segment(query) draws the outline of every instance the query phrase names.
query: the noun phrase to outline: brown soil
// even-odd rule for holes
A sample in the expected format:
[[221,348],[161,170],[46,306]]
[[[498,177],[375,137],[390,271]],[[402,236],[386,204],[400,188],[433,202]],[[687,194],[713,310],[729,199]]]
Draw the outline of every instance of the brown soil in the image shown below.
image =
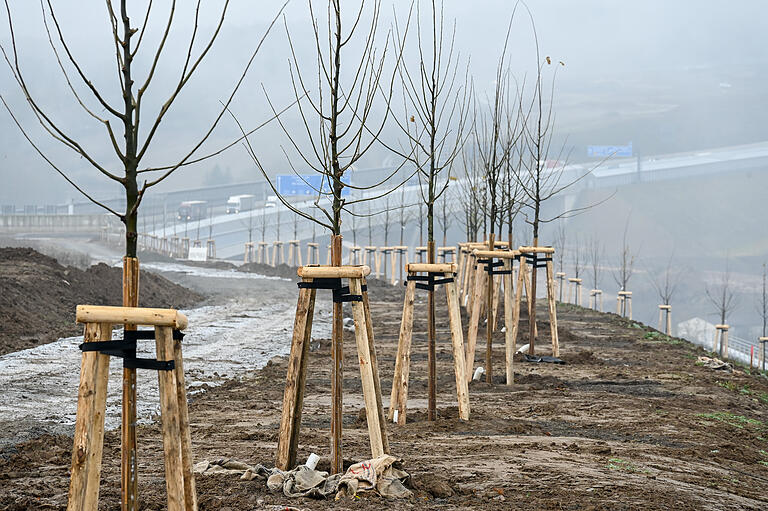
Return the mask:
[[[81,333],[83,328],[75,324],[74,318],[76,304],[121,305],[121,269],[102,264],[94,265],[84,271],[70,266],[64,267],[54,259],[41,254],[30,248],[0,248],[0,355],[53,341],[61,337]],[[140,278],[140,305],[150,307],[187,308],[200,301],[203,297],[197,293],[175,284],[160,276],[143,271]]]
[[[768,506],[768,380],[739,371],[731,374],[708,370],[694,364],[701,351],[686,342],[652,334],[652,330],[620,318],[569,306],[560,308],[561,354],[567,365],[516,363],[514,386],[503,383],[503,333],[496,336],[494,354],[495,383],[473,382],[470,386],[471,418],[468,423],[457,420],[451,354],[444,314],[440,313],[438,356],[438,420],[430,423],[425,416],[426,372],[425,305],[417,304],[408,425],[388,425],[392,453],[403,458],[412,478],[414,498],[386,503],[378,498],[332,501],[293,500],[269,492],[262,481],[245,482],[229,475],[199,476],[197,486],[201,510],[246,509],[375,509],[598,509],[757,510]],[[245,462],[273,465],[287,361],[276,358],[266,367],[239,381],[232,381],[193,398],[190,409],[194,460],[232,458]],[[20,446],[0,467],[0,509],[65,509],[72,439],[64,437],[44,437]],[[328,454],[330,412],[329,341],[312,342],[298,459],[303,460],[312,452]],[[349,463],[370,456],[354,344],[348,333],[345,348],[344,457]],[[140,428],[140,497],[143,509],[165,509],[165,491],[159,428],[157,424]],[[399,299],[371,302],[385,403],[390,390],[402,304]],[[101,493],[102,509],[116,509],[119,497],[119,431],[107,434]],[[547,354],[547,326],[541,323],[538,353]],[[484,360],[484,342],[478,344],[477,361]]]

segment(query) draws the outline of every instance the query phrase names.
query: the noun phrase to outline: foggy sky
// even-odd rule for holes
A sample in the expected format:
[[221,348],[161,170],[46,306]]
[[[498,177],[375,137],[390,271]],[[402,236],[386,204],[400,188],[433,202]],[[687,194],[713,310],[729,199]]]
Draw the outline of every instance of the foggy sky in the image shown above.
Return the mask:
[[[555,102],[558,139],[578,146],[586,144],[622,144],[631,140],[645,155],[767,140],[765,90],[768,37],[768,8],[763,0],[723,1],[689,1],[530,0],[543,54],[566,63],[558,78]],[[145,164],[171,163],[207,129],[279,6],[276,2],[234,1],[218,41],[163,123]],[[34,94],[56,121],[112,169],[119,170],[102,126],[83,114],[70,94],[48,46],[37,1],[10,1],[24,76]],[[0,110],[0,204],[62,203],[71,198],[82,200],[30,147],[4,110]],[[455,0],[445,2],[446,23],[456,20],[456,45],[462,59],[471,58],[471,72],[477,90],[491,89],[513,1],[470,2]],[[68,1],[54,1],[66,37],[86,73],[114,104],[118,101],[117,78],[105,5]],[[291,101],[286,35],[281,19],[266,41],[233,104],[233,110],[247,126],[254,126],[270,115],[261,86],[279,106]],[[118,186],[105,180],[84,161],[68,152],[40,130],[4,62],[0,69],[0,92],[39,146],[86,188],[103,197],[120,194]],[[191,2],[180,2],[175,27],[145,104],[145,128],[178,77],[191,25]],[[162,185],[167,189],[201,185],[216,165],[236,181],[260,178],[244,151],[237,146],[217,159],[178,172]],[[310,76],[314,66],[307,2],[293,0],[284,13],[302,65]],[[520,14],[513,24],[510,46],[510,71],[520,78],[535,71],[530,22]],[[263,163],[274,173],[290,169],[278,146],[288,143],[281,131],[271,124],[252,139]],[[143,77],[148,56],[157,45],[168,2],[155,2],[150,33],[145,37],[136,75]],[[410,2],[383,2],[380,33],[383,37],[395,16],[402,25]],[[237,137],[237,130],[230,118],[224,118],[206,148],[219,147]],[[221,2],[204,2],[201,27],[203,38],[211,32]],[[361,166],[376,167],[386,163],[387,151],[375,149]],[[4,14],[0,29],[0,44],[10,50],[9,28]],[[144,2],[131,2],[133,27],[140,23]],[[291,128],[299,122],[294,111],[284,117]],[[323,16],[324,2],[315,2],[317,15]],[[389,130],[385,135],[396,140],[397,131]]]

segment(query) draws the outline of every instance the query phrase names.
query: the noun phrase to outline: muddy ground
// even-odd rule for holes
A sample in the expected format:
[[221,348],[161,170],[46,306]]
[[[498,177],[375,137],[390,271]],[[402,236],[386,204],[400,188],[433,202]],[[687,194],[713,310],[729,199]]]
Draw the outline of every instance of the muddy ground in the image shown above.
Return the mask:
[[[245,482],[227,474],[196,477],[201,510],[358,508],[435,509],[765,509],[768,505],[768,379],[738,370],[734,373],[716,372],[695,364],[701,349],[615,316],[564,305],[559,307],[561,354],[567,365],[516,363],[514,386],[504,385],[502,333],[497,334],[494,361],[498,377],[494,384],[474,382],[470,385],[471,421],[458,421],[447,320],[440,320],[438,352],[438,421],[426,422],[426,371],[425,302],[422,298],[417,307],[407,426],[388,425],[392,453],[404,459],[415,495],[409,500],[385,502],[378,498],[333,501],[293,500],[269,492],[262,481]],[[251,464],[273,465],[287,360],[278,358],[260,370],[191,398],[190,410],[194,461],[231,458]],[[20,445],[5,454],[0,471],[0,509],[65,509],[72,438],[48,435]],[[299,452],[301,461],[312,451],[326,456],[329,450],[330,390],[330,347],[327,339],[312,343]],[[371,285],[375,335],[385,401],[388,405],[401,310],[402,287],[387,288]],[[345,340],[344,458],[348,463],[369,457],[369,449],[354,344],[350,333]],[[165,509],[165,489],[158,424],[140,427],[140,496],[143,509]],[[119,497],[119,431],[107,433],[101,494],[101,509],[116,509]],[[541,326],[539,346],[546,353],[547,327]],[[484,347],[479,344],[476,361],[484,360]],[[325,457],[319,467],[329,466]]]
[[[91,266],[85,270],[70,266],[63,266],[54,259],[29,248],[7,248],[0,248],[0,355],[50,342],[62,337],[82,333],[82,326],[77,325],[74,320],[76,304],[121,305],[122,270],[102,263]],[[168,308],[187,308],[203,300],[202,295],[178,285],[156,274],[143,271],[140,281],[140,306]]]

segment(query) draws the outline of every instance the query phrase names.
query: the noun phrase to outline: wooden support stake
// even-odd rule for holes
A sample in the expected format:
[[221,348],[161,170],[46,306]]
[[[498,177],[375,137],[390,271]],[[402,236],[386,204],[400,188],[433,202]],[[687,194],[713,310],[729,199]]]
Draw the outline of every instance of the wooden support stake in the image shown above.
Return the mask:
[[549,311],[552,348],[552,357],[559,357],[559,339],[556,312],[555,285],[553,274],[553,264],[551,260],[546,262],[547,295]]
[[[179,403],[177,397],[177,382],[175,370],[159,370],[158,374],[161,416],[161,425],[164,453],[167,496],[167,507],[169,511],[185,511],[184,473],[183,466]],[[157,326],[155,330],[157,360],[162,361],[174,360],[172,332],[171,327]]]
[[[109,363],[109,356],[94,351],[82,353],[82,357],[75,429],[68,503],[67,511],[85,511],[97,508],[101,468]],[[111,325],[105,324],[87,323],[84,329],[84,343],[111,339]]]
[[[362,292],[363,306],[367,331],[372,371],[373,371],[375,393],[377,401],[377,411],[384,452],[386,454],[390,454],[388,439],[386,428],[386,421],[383,410],[382,394],[378,364],[374,338],[374,333],[370,311],[368,291],[366,286],[366,290]],[[362,278],[362,284],[367,286],[366,278]]]
[[[520,258],[518,271],[517,286],[515,290],[515,300],[513,312],[512,327],[511,340],[512,338],[512,347],[511,349],[513,356],[516,351],[516,344],[519,327],[520,311],[522,296],[522,292],[524,285],[524,276],[526,272],[526,259],[524,258]],[[507,330],[511,327],[507,326]]]
[[398,343],[398,347],[395,364],[388,417],[390,421],[394,419],[394,411],[398,411],[398,424],[403,426],[406,422],[406,415],[411,348],[415,291],[415,281],[408,281],[407,283]]
[[173,351],[174,369],[176,377],[176,392],[179,409],[179,419],[181,443],[183,478],[184,476],[184,493],[185,511],[197,511],[198,507],[195,480],[193,472],[193,463],[191,445],[191,437],[185,379],[183,366],[182,347],[181,340],[173,340]]
[[466,356],[467,378],[471,380],[473,373],[478,330],[484,280],[484,270],[479,263],[474,271],[474,289],[472,295],[470,314],[467,335],[467,352]]
[[[379,422],[378,402],[381,398],[376,396],[374,379],[364,310],[362,302],[352,302],[353,318],[355,326],[355,336],[360,368],[360,373],[366,412],[366,416],[371,448],[371,456],[375,458],[384,455],[382,432],[382,427]],[[357,295],[362,295],[361,278],[349,278],[350,294]]]
[[[295,466],[303,401],[304,386],[306,379],[309,345],[316,290],[301,288],[299,293],[287,374],[283,403],[277,449],[276,467],[285,471],[290,470]],[[304,278],[305,282],[313,280]]]
[[[514,306],[513,289],[513,276],[511,273],[503,275],[504,281],[504,305],[505,327],[505,351],[506,373],[506,384],[511,386],[514,382],[514,350],[513,327],[514,321],[513,310]],[[513,267],[513,259],[504,259],[504,270],[512,272]]]
[[[492,273],[486,272],[486,287],[485,291],[486,295],[486,368],[486,383],[492,384],[493,382],[493,326],[495,321],[494,310],[494,299],[495,295],[494,288],[494,279]],[[489,247],[493,248],[495,243],[495,233],[489,234]],[[492,257],[488,265],[488,270],[492,269]]]
[[[458,297],[457,286],[455,282],[450,282],[445,284],[446,293],[452,342],[452,350],[454,362],[455,377],[459,416],[460,420],[469,420],[470,412],[470,408],[468,394],[468,381],[466,371],[466,365],[464,357],[463,332]],[[453,273],[446,273],[443,275],[447,278],[453,277]]]

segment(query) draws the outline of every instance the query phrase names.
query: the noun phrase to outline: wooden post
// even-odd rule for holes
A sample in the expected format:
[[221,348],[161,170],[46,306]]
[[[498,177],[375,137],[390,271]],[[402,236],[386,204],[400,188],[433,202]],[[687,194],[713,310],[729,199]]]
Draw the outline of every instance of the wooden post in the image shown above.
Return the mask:
[[407,281],[398,344],[390,401],[388,420],[394,420],[394,410],[398,411],[397,423],[403,426],[406,422],[406,415],[411,348],[415,291],[415,281]]
[[759,342],[761,346],[759,357],[760,357],[759,367],[760,367],[762,371],[766,371],[765,361],[766,363],[766,344],[768,344],[768,337],[759,337]]
[[480,305],[485,273],[481,265],[477,263],[477,267],[474,271],[474,286],[470,308],[470,316],[467,334],[467,352],[466,356],[467,376],[468,380],[472,378],[474,366],[474,359],[475,355],[480,314]]
[[[175,370],[159,370],[158,375],[161,415],[161,425],[164,453],[167,496],[167,507],[169,511],[185,511],[185,492],[184,469],[182,457],[182,446],[179,403],[177,395],[178,384]],[[162,361],[174,360],[172,332],[171,328],[166,326],[155,326],[157,360]]]
[[[513,361],[514,355],[514,347],[513,330],[512,326],[514,322],[513,311],[514,306],[513,289],[513,275],[510,273],[504,275],[504,304],[505,326],[505,351],[506,373],[506,384],[511,386],[514,382],[514,365]],[[513,259],[505,259],[504,270],[509,272],[513,271]]]
[[[511,337],[512,341],[512,347],[511,349],[513,356],[516,351],[516,344],[519,327],[520,309],[521,305],[524,276],[525,275],[527,262],[525,257],[520,257],[519,260],[518,276],[517,281],[517,286],[515,290],[515,301],[513,310],[512,329]],[[507,326],[507,330],[511,327]]]
[[307,242],[307,251],[306,258],[308,264],[319,264],[319,247],[318,243],[312,242]]
[[390,256],[390,260],[391,272],[390,281],[391,285],[395,285],[396,281],[396,275],[397,261],[396,263],[397,255],[397,249],[393,247]]
[[556,276],[559,281],[558,290],[559,288],[559,300],[562,304],[563,300],[563,295],[564,281],[566,274],[563,272],[558,272],[557,271]]
[[[382,435],[382,427],[379,422],[378,402],[375,390],[375,386],[370,354],[370,350],[364,310],[362,301],[352,301],[353,318],[355,326],[355,336],[359,361],[361,380],[366,411],[366,416],[371,448],[371,456],[375,458],[385,454]],[[357,295],[362,295],[361,278],[349,278],[350,294]]]
[[[299,292],[286,380],[277,449],[276,467],[285,471],[291,470],[296,465],[296,455],[298,447],[298,434],[300,427],[303,404],[303,395],[306,378],[311,330],[316,290],[301,288]],[[304,283],[313,280],[305,278]]]
[[[98,501],[101,466],[109,364],[109,356],[93,351],[87,351],[82,354],[80,378],[72,460],[68,504],[67,511],[83,511],[97,508]],[[111,336],[111,324],[86,323],[84,330],[84,343],[102,340],[109,340]]]
[[576,290],[576,304],[577,306],[581,306],[582,284],[582,280],[581,278],[577,278],[576,280],[575,278]]
[[253,242],[246,242],[244,248],[244,254],[243,263],[245,264],[249,263],[254,262],[254,246]]
[[362,285],[367,287],[362,291],[363,307],[365,314],[365,320],[369,345],[371,363],[371,367],[373,372],[375,394],[377,401],[377,411],[384,452],[389,455],[390,451],[386,427],[386,421],[383,410],[382,394],[378,364],[374,338],[374,333],[370,310],[366,279],[363,276]]
[[463,285],[465,274],[464,270],[465,266],[466,259],[466,255],[464,247],[462,243],[459,243],[458,262],[457,277],[457,287],[458,297],[460,301],[463,297]]
[[[463,333],[458,297],[457,286],[455,282],[450,282],[445,284],[449,315],[449,320],[452,342],[452,350],[454,361],[454,367],[459,416],[460,420],[469,420],[470,412],[470,407],[468,395],[468,381],[464,356]],[[444,273],[445,278],[454,277],[453,273]]]
[[191,453],[191,434],[189,424],[189,417],[183,362],[181,340],[173,340],[174,371],[175,371],[177,384],[176,391],[179,408],[179,414],[183,472],[184,480],[184,488],[185,510],[197,510],[198,507],[194,475],[192,470],[193,464]]
[[[487,274],[486,279],[487,283],[486,290],[486,369],[486,383],[493,384],[493,363],[492,359],[493,351],[493,327],[495,318],[494,315],[494,280],[492,270],[493,258],[489,258],[489,262],[487,268]],[[493,250],[495,245],[495,233],[489,234],[489,250]]]
[[[552,347],[552,356],[557,357],[559,356],[559,337],[557,323],[555,292],[555,285],[553,275],[553,264],[551,260],[546,261],[547,296],[549,311],[550,326]],[[580,291],[580,282],[578,282],[577,285]]]
[[[121,511],[134,511],[138,509],[138,470],[135,429],[137,413],[136,369],[124,368],[122,379],[121,447]],[[139,262],[138,258],[124,257],[123,262],[122,285],[122,306],[127,307],[138,307],[139,293]],[[136,330],[136,325],[126,324],[124,330]]]

